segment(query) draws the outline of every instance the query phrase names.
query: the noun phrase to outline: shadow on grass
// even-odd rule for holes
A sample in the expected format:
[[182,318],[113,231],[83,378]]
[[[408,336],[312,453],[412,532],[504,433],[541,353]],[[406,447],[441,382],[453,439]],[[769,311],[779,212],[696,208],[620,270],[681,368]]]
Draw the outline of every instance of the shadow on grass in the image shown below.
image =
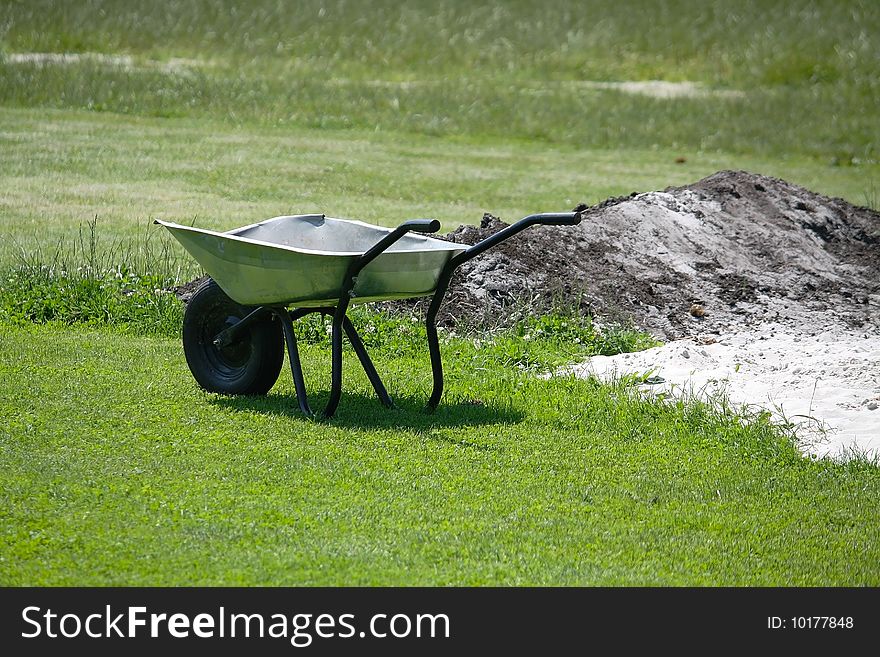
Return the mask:
[[[524,417],[523,413],[512,409],[479,402],[463,401],[442,403],[434,413],[426,411],[426,398],[419,396],[400,396],[394,398],[395,407],[390,409],[384,408],[375,396],[353,392],[343,394],[338,410],[332,419],[324,419],[321,414],[330,393],[316,393],[308,399],[315,412],[314,422],[340,427],[363,428],[398,428],[415,431],[439,428],[519,423]],[[272,394],[265,396],[217,396],[209,401],[216,406],[228,410],[247,411],[305,419],[300,410],[295,396],[283,394]]]

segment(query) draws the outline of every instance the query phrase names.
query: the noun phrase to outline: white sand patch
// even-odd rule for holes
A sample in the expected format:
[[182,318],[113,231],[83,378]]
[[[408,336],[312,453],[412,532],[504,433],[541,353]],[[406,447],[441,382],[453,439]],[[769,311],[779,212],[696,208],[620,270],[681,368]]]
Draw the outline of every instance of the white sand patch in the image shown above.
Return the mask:
[[650,374],[652,383],[642,385],[643,390],[675,396],[694,396],[709,401],[724,395],[736,406],[744,405],[769,411],[776,420],[793,424],[802,450],[810,454],[840,458],[856,453],[874,457],[880,456],[880,329],[858,330],[827,322],[823,327],[806,322],[801,328],[768,323],[746,331],[678,340],[641,352],[610,357],[596,356],[570,370],[582,377],[594,376],[606,380],[630,374],[639,375]]
[[93,63],[112,66],[129,67],[134,66],[134,59],[127,55],[111,55],[99,53],[10,53],[5,56],[6,61],[10,63],[65,65],[84,63]]
[[712,96],[735,97],[743,97],[744,93],[738,90],[722,90],[709,88],[699,82],[687,81],[674,82],[659,80],[641,80],[639,81],[579,81],[570,83],[576,86],[593,89],[608,89],[628,93],[668,99]]
[[[700,83],[691,81],[673,82],[658,80],[620,81],[604,81],[576,80],[574,81],[541,81],[538,86],[523,88],[520,92],[535,96],[546,96],[556,92],[559,87],[592,90],[611,90],[663,99],[712,97],[739,98],[746,96],[742,90],[715,89]],[[411,80],[366,80],[334,77],[326,80],[328,84],[340,86],[363,85],[380,88],[407,90],[417,88],[442,85],[444,81],[427,79]]]
[[183,58],[172,58],[166,61],[154,60],[143,60],[137,61],[131,55],[115,55],[99,53],[49,53],[7,53],[2,59],[8,63],[15,64],[34,64],[42,66],[60,66],[87,63],[130,70],[159,70],[168,74],[185,75],[189,74],[195,69],[209,65],[206,61]]

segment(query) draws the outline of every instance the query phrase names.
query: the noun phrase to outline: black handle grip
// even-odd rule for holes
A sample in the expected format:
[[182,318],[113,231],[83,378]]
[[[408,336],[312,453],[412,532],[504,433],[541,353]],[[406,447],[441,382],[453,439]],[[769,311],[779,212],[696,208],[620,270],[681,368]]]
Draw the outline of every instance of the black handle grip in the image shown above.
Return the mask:
[[410,231],[424,233],[435,233],[440,229],[441,225],[440,221],[433,219],[413,219],[402,223],[398,228],[398,230]]
[[509,226],[472,246],[463,253],[451,258],[450,265],[453,269],[461,264],[527,228],[537,225],[553,225],[560,226],[575,225],[581,222],[581,213],[573,212],[565,213],[547,213],[530,215]]
[[567,213],[550,213],[533,215],[536,219],[536,223],[544,225],[565,226],[578,225],[581,220],[581,213],[577,212],[569,212]]

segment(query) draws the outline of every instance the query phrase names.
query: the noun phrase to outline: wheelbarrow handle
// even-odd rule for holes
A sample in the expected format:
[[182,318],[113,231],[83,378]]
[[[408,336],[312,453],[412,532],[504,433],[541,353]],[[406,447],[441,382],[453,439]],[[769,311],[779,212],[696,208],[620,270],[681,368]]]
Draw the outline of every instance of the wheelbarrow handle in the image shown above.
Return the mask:
[[570,226],[579,224],[581,220],[581,212],[567,212],[565,213],[547,213],[530,215],[509,226],[472,246],[463,253],[453,258],[450,264],[451,270],[505,240],[534,225]]
[[[354,288],[359,274],[367,265],[384,252],[408,232],[433,233],[439,230],[440,224],[439,220],[415,219],[404,222],[384,237],[372,247],[351,262],[342,283],[340,299],[333,313],[331,340],[331,393],[323,414],[325,418],[331,418],[335,413],[341,396],[342,376],[342,331],[345,327],[347,309],[351,299],[354,295]],[[365,364],[369,359],[359,339],[352,339],[352,333],[356,334],[353,327],[349,337],[377,393],[386,405],[390,405],[391,401],[384,389],[372,364]]]
[[546,225],[565,226],[578,225],[581,220],[581,212],[566,212],[564,213],[548,213],[532,215],[520,221],[535,219],[533,223]]
[[581,212],[568,212],[566,213],[547,213],[530,215],[472,246],[465,251],[451,258],[440,274],[435,292],[426,314],[426,328],[432,367],[433,387],[427,406],[430,411],[436,409],[442,395],[444,385],[439,341],[436,324],[436,317],[454,271],[462,264],[527,228],[534,225],[544,225],[567,226],[579,224],[581,220]]

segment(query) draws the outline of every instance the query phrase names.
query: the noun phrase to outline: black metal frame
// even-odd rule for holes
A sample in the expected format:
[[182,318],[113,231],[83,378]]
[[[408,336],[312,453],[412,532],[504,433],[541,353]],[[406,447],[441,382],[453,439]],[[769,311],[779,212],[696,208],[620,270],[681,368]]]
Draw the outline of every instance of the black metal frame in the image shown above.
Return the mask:
[[[388,408],[393,407],[393,403],[372,362],[358,333],[346,314],[358,276],[368,264],[410,231],[432,233],[439,231],[440,221],[421,219],[405,222],[352,262],[344,278],[339,301],[335,307],[301,308],[290,311],[284,306],[263,306],[256,309],[239,322],[218,334],[213,343],[219,348],[234,342],[239,331],[250,323],[271,313],[281,321],[298,403],[302,412],[308,416],[314,415],[308,400],[293,322],[309,314],[316,312],[332,316],[331,331],[331,385],[330,396],[322,416],[329,419],[335,414],[341,397],[342,383],[342,331],[346,334],[381,403]],[[503,241],[534,225],[577,225],[582,218],[579,212],[537,214],[526,217],[451,258],[442,270],[425,318],[434,387],[427,403],[428,411],[435,411],[442,395],[444,384],[436,317],[455,270],[461,265]]]

